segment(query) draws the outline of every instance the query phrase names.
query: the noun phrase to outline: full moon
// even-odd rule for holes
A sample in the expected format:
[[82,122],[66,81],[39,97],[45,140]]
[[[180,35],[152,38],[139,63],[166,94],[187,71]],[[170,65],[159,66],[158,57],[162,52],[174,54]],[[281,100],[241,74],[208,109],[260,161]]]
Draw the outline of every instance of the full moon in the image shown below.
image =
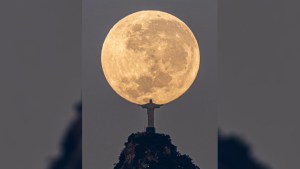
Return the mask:
[[104,74],[108,82],[115,92],[130,102],[137,104],[147,104],[151,98],[155,104],[166,104],[176,99],[186,92],[192,84],[196,77],[199,69],[200,61],[200,52],[197,41],[192,32],[185,23],[176,17],[165,12],[148,10],[150,11],[140,11],[129,15],[122,19],[113,26],[109,32],[103,44],[101,56],[101,61]]

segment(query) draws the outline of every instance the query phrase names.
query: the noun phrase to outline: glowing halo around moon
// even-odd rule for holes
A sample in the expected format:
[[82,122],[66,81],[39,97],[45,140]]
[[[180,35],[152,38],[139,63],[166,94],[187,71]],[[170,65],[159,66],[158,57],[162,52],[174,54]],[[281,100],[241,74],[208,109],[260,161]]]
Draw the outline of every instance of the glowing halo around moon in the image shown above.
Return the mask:
[[108,82],[115,92],[130,102],[137,104],[147,104],[151,98],[155,104],[166,104],[176,99],[186,92],[195,79],[199,69],[200,61],[200,52],[197,41],[192,32],[185,23],[174,16],[165,12],[148,10],[150,11],[140,11],[129,15],[122,19],[113,26],[109,32],[103,44],[101,56],[101,61],[104,74]]

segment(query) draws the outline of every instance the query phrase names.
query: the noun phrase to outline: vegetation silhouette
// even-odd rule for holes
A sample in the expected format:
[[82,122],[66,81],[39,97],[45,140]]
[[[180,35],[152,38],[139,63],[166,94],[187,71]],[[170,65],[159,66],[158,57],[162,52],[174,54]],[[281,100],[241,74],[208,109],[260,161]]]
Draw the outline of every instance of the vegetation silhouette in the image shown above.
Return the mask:
[[114,169],[200,169],[194,163],[193,165],[192,159],[187,155],[182,155],[177,151],[177,147],[171,143],[171,139],[169,135],[154,133],[143,132],[141,133],[136,133],[129,136],[128,140],[125,144],[125,147],[121,153],[119,157],[119,162],[115,165]]

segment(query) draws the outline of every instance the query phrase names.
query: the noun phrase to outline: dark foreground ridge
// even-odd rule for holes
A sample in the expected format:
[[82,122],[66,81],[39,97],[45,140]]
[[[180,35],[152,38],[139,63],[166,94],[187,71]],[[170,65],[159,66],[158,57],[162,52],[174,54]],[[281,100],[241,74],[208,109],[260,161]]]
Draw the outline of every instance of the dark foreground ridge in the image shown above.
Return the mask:
[[115,165],[114,169],[199,169],[192,161],[190,157],[186,155],[182,155],[177,151],[177,147],[172,144],[171,140],[169,135],[160,134],[156,133],[148,133],[145,132],[141,133],[136,133],[129,136],[128,140],[125,144],[125,147],[121,153],[119,157],[119,162]]
[[263,164],[258,160],[253,157],[251,149],[242,139],[236,136],[226,136],[222,135],[219,131],[218,138],[218,163],[219,169],[268,169],[270,168]]
[[52,161],[49,167],[49,169],[82,169],[82,117],[82,104],[80,103],[76,105],[77,116],[75,120],[73,121],[72,122],[67,131],[62,141],[61,146],[61,153],[56,159]]

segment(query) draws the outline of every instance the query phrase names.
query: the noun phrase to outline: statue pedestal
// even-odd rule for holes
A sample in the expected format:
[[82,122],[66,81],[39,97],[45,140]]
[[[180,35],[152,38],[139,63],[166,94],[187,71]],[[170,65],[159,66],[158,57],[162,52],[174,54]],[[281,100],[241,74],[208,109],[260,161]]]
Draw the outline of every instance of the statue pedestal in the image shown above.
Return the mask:
[[147,127],[146,129],[146,133],[155,133],[155,128],[153,127]]

